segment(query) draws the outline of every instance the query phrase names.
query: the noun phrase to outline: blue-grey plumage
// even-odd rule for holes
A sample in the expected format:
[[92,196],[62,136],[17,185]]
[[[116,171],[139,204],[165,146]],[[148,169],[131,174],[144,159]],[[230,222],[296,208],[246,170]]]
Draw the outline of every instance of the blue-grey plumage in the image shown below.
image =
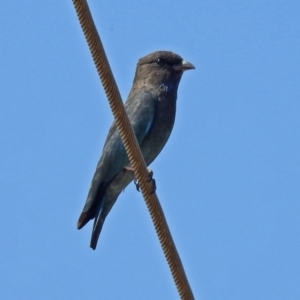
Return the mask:
[[[174,124],[176,109],[177,89],[182,75],[185,70],[194,69],[193,65],[185,61],[178,55],[172,52],[166,51],[158,51],[141,58],[138,62],[132,88],[125,104],[125,108],[144,157],[146,164],[149,165],[158,155],[166,143],[171,133]],[[95,218],[90,247],[95,249],[97,244],[98,238],[107,215],[117,199],[122,190],[133,180],[134,176],[133,171],[129,169],[130,165],[124,146],[120,137],[115,122],[111,126],[105,142],[101,157],[96,169],[85,205],[77,223],[77,229],[81,228],[90,220]]]

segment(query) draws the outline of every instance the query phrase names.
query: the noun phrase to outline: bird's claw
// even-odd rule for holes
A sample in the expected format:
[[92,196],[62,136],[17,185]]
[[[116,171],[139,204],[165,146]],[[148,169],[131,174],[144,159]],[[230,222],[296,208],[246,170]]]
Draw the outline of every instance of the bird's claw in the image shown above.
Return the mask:
[[[152,181],[152,185],[153,189],[150,194],[153,194],[156,190],[156,182],[154,178],[153,179],[153,174],[154,174],[152,170],[150,169],[148,169],[149,179],[146,181],[148,182]],[[134,179],[134,183],[138,192],[140,192],[140,187],[137,179],[135,177]]]
[[134,177],[134,181],[133,179],[135,185],[138,192],[140,192],[138,180],[135,178]]
[[152,170],[150,169],[148,169],[149,180],[148,178],[147,182],[151,182],[149,181],[154,180],[153,178],[153,174],[154,174]]
[[151,178],[152,184],[152,191],[149,193],[151,194],[155,193],[156,189],[156,182],[154,178]]

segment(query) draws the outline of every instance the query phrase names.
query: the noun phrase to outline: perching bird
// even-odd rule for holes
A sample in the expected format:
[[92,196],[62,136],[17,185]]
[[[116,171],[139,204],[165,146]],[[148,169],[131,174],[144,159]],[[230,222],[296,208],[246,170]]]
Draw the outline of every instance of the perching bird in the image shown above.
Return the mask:
[[[132,88],[125,104],[125,108],[147,165],[151,164],[160,152],[166,143],[171,133],[174,124],[176,108],[177,90],[183,72],[195,68],[192,64],[184,60],[178,55],[172,52],[166,51],[158,51],[141,58],[138,62]],[[128,158],[117,128],[114,121],[110,129],[104,145],[103,151],[95,172],[85,205],[77,223],[77,228],[80,229],[88,222],[94,218],[94,223],[90,246],[93,250],[96,248],[98,239],[105,219],[121,192],[134,178],[134,174],[130,166]]]

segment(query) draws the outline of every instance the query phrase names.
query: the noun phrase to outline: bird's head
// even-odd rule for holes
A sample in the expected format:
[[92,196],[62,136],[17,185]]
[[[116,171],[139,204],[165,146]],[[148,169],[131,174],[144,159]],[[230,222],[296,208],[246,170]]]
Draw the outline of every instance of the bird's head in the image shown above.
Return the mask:
[[185,70],[195,69],[194,65],[186,61],[179,55],[169,51],[156,51],[142,58],[138,62],[134,82],[139,85],[158,86],[162,84],[171,85],[176,91],[182,75]]

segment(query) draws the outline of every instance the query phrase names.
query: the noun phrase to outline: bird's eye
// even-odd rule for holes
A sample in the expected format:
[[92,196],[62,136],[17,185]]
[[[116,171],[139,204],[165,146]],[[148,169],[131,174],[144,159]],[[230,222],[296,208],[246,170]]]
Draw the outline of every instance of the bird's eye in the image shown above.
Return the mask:
[[157,65],[162,66],[164,64],[163,59],[162,61],[159,57],[155,62]]

